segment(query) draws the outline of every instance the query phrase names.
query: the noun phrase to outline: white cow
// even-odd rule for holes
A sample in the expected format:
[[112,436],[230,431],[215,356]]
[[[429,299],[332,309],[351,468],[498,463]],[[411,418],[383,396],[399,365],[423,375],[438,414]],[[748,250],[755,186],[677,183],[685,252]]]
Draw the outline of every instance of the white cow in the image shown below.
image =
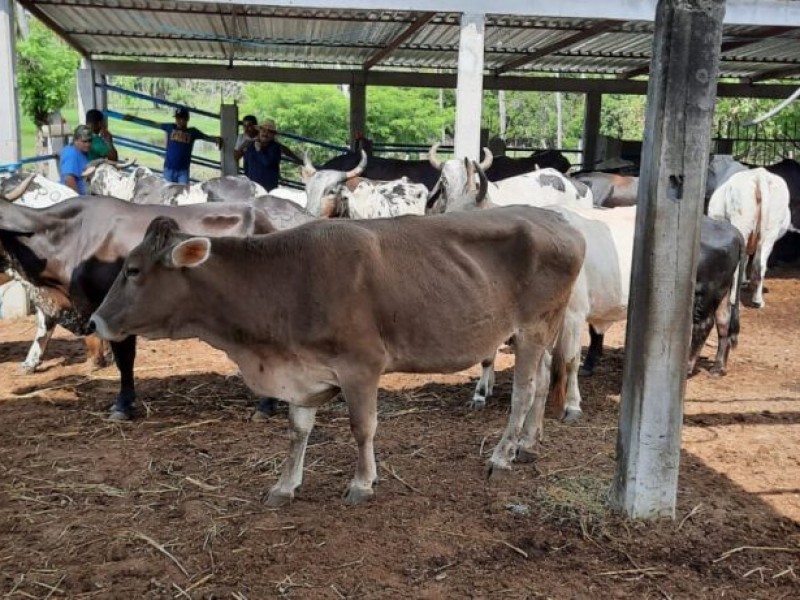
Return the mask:
[[40,174],[32,174],[18,173],[0,178],[0,200],[15,202],[33,208],[45,208],[78,195],[74,190],[67,186],[50,180]]
[[[494,206],[523,205],[542,207],[554,204],[574,203],[585,208],[591,208],[593,204],[592,190],[584,183],[568,177],[553,168],[543,168],[527,173],[488,183],[488,199]],[[428,209],[432,213],[444,212],[441,201],[437,200],[442,194],[449,195],[453,202],[459,195],[452,190],[463,190],[467,182],[467,177],[471,183],[475,174],[469,162],[453,159],[441,162],[436,157],[438,143],[429,149],[429,162],[443,174],[429,195]],[[484,173],[492,164],[493,156],[488,148],[484,148],[484,161],[478,165]],[[450,187],[450,191],[445,190],[446,185]]]
[[362,150],[362,160],[352,171],[318,170],[310,163],[307,153],[302,170],[302,176],[306,186],[307,203],[306,208],[311,214],[321,217],[341,217],[359,219],[394,217],[407,214],[424,215],[429,189],[423,184],[410,182],[406,177],[392,181],[373,181],[359,177],[367,165],[367,155]]
[[753,305],[760,308],[765,305],[763,294],[763,278],[766,271],[768,258],[776,241],[789,229],[791,221],[789,206],[789,191],[784,179],[762,168],[755,168],[735,173],[712,194],[708,208],[708,216],[715,219],[728,221],[742,234],[750,260],[749,277],[753,291],[752,301]]

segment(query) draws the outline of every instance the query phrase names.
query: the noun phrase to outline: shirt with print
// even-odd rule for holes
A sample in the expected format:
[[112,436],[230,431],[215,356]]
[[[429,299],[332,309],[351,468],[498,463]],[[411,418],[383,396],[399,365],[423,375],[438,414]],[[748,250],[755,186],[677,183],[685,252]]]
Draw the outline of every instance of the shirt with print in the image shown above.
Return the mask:
[[179,129],[176,124],[168,123],[159,126],[167,133],[167,140],[164,166],[169,169],[178,170],[186,170],[190,168],[191,158],[194,143],[198,139],[207,140],[211,138],[196,128],[192,127],[184,129]]
[[87,154],[80,151],[71,143],[62,150],[60,158],[60,171],[61,177],[60,182],[66,186],[66,177],[69,175],[75,176],[77,182],[79,195],[85,195],[87,192],[85,182],[82,175],[89,161]]

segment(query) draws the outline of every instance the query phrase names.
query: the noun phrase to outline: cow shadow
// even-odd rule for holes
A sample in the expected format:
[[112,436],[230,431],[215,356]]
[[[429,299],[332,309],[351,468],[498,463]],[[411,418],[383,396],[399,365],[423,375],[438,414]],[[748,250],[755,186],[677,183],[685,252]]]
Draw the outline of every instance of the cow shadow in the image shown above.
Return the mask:
[[[84,363],[87,359],[85,348],[82,338],[73,339],[52,339],[49,343],[43,357],[42,363],[37,369],[37,373],[47,371],[55,367],[66,366]],[[10,341],[8,342],[0,342],[0,363],[14,362],[23,363],[31,346],[31,341]]]

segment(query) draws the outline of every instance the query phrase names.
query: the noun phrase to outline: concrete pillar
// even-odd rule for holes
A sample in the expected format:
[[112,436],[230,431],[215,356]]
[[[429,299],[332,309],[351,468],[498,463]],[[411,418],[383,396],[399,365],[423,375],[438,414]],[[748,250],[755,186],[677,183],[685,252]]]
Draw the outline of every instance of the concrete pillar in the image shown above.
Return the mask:
[[96,75],[92,62],[82,58],[81,64],[77,72],[77,79],[78,119],[79,123],[85,123],[85,113],[91,109],[101,109],[105,108],[99,103],[95,88],[95,83]]
[[684,393],[692,323],[692,307],[706,175],[705,166],[711,144],[712,117],[715,101],[725,0],[709,0],[695,3],[682,0],[659,0],[657,8],[638,199],[638,209],[634,246],[629,307],[617,448],[617,461],[612,500],[629,518],[675,517]]
[[352,83],[349,88],[350,97],[349,116],[349,138],[351,150],[355,151],[357,143],[357,134],[361,134],[367,138],[366,123],[366,85],[361,82],[357,83]]
[[461,17],[456,99],[455,150],[455,157],[461,159],[465,157],[474,160],[479,160],[480,153],[484,52],[484,14],[463,13]]
[[598,140],[600,129],[600,121],[602,102],[602,95],[598,92],[588,92],[585,98],[585,115],[583,135],[582,154],[582,164],[584,169],[591,169],[598,160],[597,153]]
[[20,134],[20,117],[16,79],[15,19],[15,11],[14,0],[0,0],[0,90],[4,90],[0,95],[0,152],[0,163],[11,163],[19,161],[21,157]]
[[238,175],[238,163],[234,157],[234,150],[239,131],[238,114],[238,104],[222,104],[220,107],[220,135],[223,140],[223,147],[221,153],[221,169],[222,175]]

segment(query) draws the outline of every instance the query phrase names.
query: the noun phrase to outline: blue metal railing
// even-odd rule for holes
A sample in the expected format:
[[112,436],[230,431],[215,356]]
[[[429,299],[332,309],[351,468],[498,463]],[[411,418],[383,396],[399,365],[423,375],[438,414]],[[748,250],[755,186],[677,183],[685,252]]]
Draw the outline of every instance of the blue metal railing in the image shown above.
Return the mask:
[[54,154],[49,155],[33,157],[20,159],[18,162],[0,164],[0,172],[15,172],[21,169],[23,165],[47,161],[53,159],[58,159],[58,155]]
[[[187,108],[193,113],[217,119],[220,119],[220,115],[212,112],[199,109],[192,108],[184,104],[164,100],[115,86],[96,82],[95,86],[124,95],[144,100],[153,103],[174,108]],[[106,111],[108,115],[111,111]]]

